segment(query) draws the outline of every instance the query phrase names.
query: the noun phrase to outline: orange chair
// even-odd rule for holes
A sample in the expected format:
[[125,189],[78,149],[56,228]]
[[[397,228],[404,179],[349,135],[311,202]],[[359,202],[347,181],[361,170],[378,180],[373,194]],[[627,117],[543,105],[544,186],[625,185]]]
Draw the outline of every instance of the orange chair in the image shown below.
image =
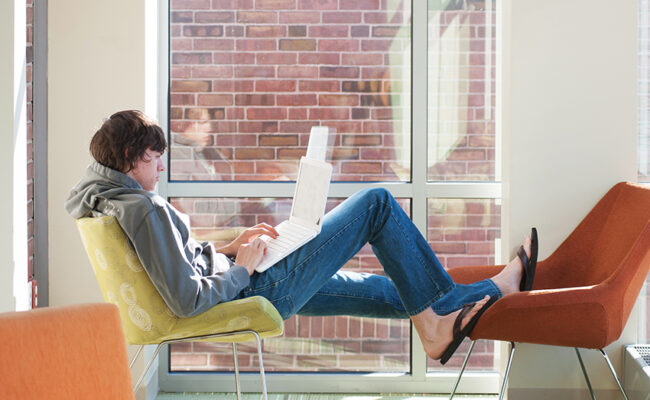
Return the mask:
[[117,307],[111,304],[87,304],[73,306],[44,308],[30,311],[0,314],[0,399],[7,400],[30,399],[96,399],[119,400],[134,399],[126,349],[126,344]]
[[[604,357],[624,398],[628,399],[603,348],[619,338],[624,328],[650,267],[650,188],[630,183],[618,183],[606,194],[551,256],[538,262],[533,290],[505,296],[485,312],[471,334],[472,343],[450,398],[454,395],[476,340],[485,339],[509,341],[512,345],[501,392],[503,398],[516,342],[574,347],[592,397],[595,397],[578,348],[598,349]],[[450,274],[457,283],[470,283],[495,275],[503,266],[461,267],[451,269]]]

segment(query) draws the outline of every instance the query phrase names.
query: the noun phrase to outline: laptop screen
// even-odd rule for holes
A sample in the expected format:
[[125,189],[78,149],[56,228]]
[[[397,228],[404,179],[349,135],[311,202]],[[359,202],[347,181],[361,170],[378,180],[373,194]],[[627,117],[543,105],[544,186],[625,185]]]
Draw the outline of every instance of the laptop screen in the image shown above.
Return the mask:
[[291,212],[291,216],[299,219],[310,224],[320,225],[323,213],[325,208],[331,175],[331,166],[327,163],[308,160],[302,160],[300,165],[299,174]]

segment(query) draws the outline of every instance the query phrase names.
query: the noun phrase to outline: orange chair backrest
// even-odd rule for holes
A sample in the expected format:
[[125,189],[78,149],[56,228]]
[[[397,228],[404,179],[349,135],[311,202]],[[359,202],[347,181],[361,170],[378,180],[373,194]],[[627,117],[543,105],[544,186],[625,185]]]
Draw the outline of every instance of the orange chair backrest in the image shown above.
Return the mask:
[[2,357],[0,364],[0,399],[6,400],[19,399],[107,399],[134,399],[125,343],[117,307],[111,304],[84,304],[64,307],[51,307],[29,311],[0,314],[0,353]]
[[616,312],[621,318],[620,330],[627,319],[650,268],[650,188],[635,184],[622,182],[614,186],[596,205],[577,227],[549,258],[541,263],[539,268],[546,267],[549,271],[545,277],[535,284],[534,289],[594,286],[602,288],[610,300],[605,302],[607,306],[616,308]]
[[622,272],[624,261],[646,229],[650,220],[650,189],[636,184],[622,182],[611,188],[553,254],[540,263],[540,268],[547,268],[552,271],[536,283],[534,289],[544,289],[598,285]]
[[628,255],[650,221],[650,188],[629,184],[622,184],[614,186],[618,192],[616,197],[602,224],[597,220],[592,225],[592,229],[598,231],[599,235],[592,248],[593,257],[591,267],[585,271],[586,282],[596,284],[604,281],[623,269],[622,262]]

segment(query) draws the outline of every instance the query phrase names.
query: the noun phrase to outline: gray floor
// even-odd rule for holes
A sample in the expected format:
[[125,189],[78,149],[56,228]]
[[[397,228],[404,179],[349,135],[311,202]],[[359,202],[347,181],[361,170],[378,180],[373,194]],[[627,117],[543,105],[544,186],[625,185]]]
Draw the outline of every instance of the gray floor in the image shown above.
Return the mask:
[[[448,399],[448,395],[435,395],[405,394],[269,394],[269,400],[439,400]],[[209,400],[218,399],[235,400],[236,396],[232,393],[159,393],[156,400]],[[468,400],[479,400],[496,399],[495,395],[482,395],[462,396],[458,395],[453,398]],[[260,400],[260,394],[242,394],[242,400]]]

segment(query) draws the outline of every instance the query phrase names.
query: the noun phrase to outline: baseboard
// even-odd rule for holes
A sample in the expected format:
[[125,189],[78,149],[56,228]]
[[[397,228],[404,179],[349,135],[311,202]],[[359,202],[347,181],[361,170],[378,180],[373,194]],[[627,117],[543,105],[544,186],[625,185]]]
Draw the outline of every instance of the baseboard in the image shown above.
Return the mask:
[[[583,389],[546,389],[542,388],[536,389],[508,389],[508,400],[591,400],[591,396],[588,389],[586,387]],[[621,393],[617,390],[611,389],[604,389],[600,390],[594,390],[597,400],[621,400]]]

